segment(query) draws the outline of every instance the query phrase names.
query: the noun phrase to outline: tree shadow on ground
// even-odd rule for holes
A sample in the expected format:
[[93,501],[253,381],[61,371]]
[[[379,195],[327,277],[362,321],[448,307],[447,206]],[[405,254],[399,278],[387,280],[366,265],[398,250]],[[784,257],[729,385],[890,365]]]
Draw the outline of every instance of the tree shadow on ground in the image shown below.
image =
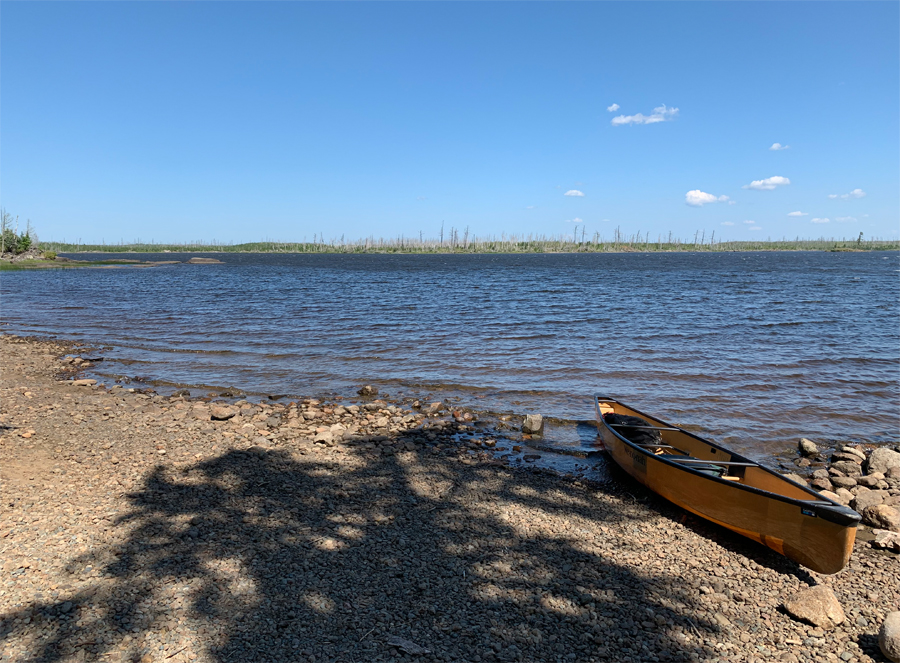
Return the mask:
[[634,499],[644,504],[672,522],[677,522],[701,537],[714,542],[724,549],[748,559],[763,567],[783,575],[793,576],[805,584],[813,585],[818,584],[809,571],[798,563],[753,540],[694,514],[672,503],[640,484],[617,465],[605,454],[610,466],[608,470],[611,485],[615,493],[629,495]]
[[[156,468],[130,497],[131,511],[116,524],[128,532],[124,543],[73,561],[72,568],[92,567],[101,571],[91,588],[3,616],[0,635],[26,646],[32,661],[90,660],[179,661],[199,656],[224,663],[247,661],[372,661],[393,660],[502,661],[638,661],[707,659],[715,654],[701,639],[715,638],[719,628],[696,610],[696,591],[681,574],[656,561],[658,536],[647,510],[630,501],[551,477],[527,476],[504,467],[460,459],[420,444],[415,451],[381,454],[353,448],[338,456],[320,452],[298,455],[276,450],[230,451],[182,470]],[[412,656],[390,638],[399,637],[431,650],[427,655]]]

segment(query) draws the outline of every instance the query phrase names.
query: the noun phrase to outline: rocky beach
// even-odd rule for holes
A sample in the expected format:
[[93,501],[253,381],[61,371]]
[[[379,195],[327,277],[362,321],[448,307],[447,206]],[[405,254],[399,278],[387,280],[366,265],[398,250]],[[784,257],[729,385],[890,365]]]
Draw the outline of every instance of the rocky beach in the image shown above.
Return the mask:
[[900,559],[869,525],[887,526],[898,495],[896,473],[869,449],[841,447],[826,465],[820,449],[806,446],[793,464],[814,486],[869,514],[849,565],[837,575],[820,576],[744,538],[683,512],[618,473],[602,484],[509,466],[496,451],[517,441],[472,425],[473,414],[426,402],[407,407],[364,392],[357,401],[212,400],[177,394],[166,396],[85,379],[78,373],[91,359],[90,349],[60,342],[0,336],[0,472],[3,506],[0,522],[0,661],[360,661],[844,661],[848,663],[888,660],[878,647],[879,630],[889,614],[900,609]]

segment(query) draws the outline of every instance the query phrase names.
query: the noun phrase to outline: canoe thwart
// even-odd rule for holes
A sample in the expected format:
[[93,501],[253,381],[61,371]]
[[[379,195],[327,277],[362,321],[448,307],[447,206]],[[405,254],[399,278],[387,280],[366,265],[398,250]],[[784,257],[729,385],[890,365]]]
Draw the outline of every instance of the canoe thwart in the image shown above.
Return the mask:
[[680,431],[681,429],[673,427],[664,427],[650,426],[623,424],[610,424],[606,424],[611,427],[620,427],[636,429],[662,430],[665,431]]

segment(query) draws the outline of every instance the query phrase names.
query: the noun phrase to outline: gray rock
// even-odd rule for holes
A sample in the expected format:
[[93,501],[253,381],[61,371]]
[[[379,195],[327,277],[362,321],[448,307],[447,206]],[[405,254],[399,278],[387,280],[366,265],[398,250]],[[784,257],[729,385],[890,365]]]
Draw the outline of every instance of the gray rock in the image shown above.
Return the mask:
[[860,459],[858,455],[841,452],[836,452],[831,456],[830,461],[834,463],[841,461],[853,462],[861,465],[864,459]]
[[881,479],[877,476],[861,476],[856,479],[856,483],[861,486],[872,488],[876,487],[880,480]]
[[357,392],[360,396],[367,397],[372,397],[377,396],[379,392],[377,388],[371,385],[365,385]]
[[832,483],[829,479],[825,478],[815,478],[810,482],[810,486],[819,491],[829,491],[833,488]]
[[210,403],[208,409],[211,420],[218,420],[222,421],[230,419],[238,414],[238,410],[230,406],[214,403]]
[[900,532],[900,510],[894,507],[881,504],[865,508],[862,514],[864,522],[876,528],[897,532]]
[[850,504],[851,508],[862,514],[867,508],[872,506],[881,505],[887,495],[886,491],[877,490],[873,491],[863,487],[860,487],[856,495]]
[[818,448],[816,444],[810,440],[806,438],[801,438],[798,445],[798,448],[801,454],[808,457],[812,457],[817,456],[819,452]]
[[832,468],[848,476],[859,476],[863,473],[860,465],[856,461],[843,460],[833,463]]
[[807,485],[805,478],[797,474],[793,473],[788,473],[783,475],[785,479],[786,478],[790,480],[803,486]]
[[834,628],[845,621],[845,614],[832,589],[824,585],[818,585],[800,591],[787,599],[783,605],[787,613],[795,619],[810,623],[823,629],[829,630]]
[[887,471],[891,468],[900,468],[900,453],[886,448],[877,448],[869,456],[865,465],[866,472],[869,474],[876,472],[880,472],[887,475]]
[[328,446],[333,446],[334,442],[333,435],[331,431],[324,431],[316,434],[314,438],[314,443],[321,444]]
[[432,651],[406,639],[396,636],[391,636],[387,641],[388,645],[399,649],[410,655],[423,655],[430,654]]
[[900,467],[892,467],[887,469],[884,473],[886,478],[900,479]]
[[72,382],[72,386],[92,386],[97,384],[97,380],[91,379],[79,379]]
[[856,486],[858,484],[855,478],[849,477],[833,476],[830,480],[833,485],[837,487],[842,488],[848,489]]
[[544,428],[544,424],[542,415],[536,414],[529,415],[526,415],[522,425],[522,432],[528,434],[541,434]]
[[900,663],[900,611],[895,611],[887,614],[879,632],[878,642],[882,652],[889,660],[895,663]]
[[823,469],[819,469],[812,472],[812,478],[820,478],[829,479],[830,476],[827,470]]

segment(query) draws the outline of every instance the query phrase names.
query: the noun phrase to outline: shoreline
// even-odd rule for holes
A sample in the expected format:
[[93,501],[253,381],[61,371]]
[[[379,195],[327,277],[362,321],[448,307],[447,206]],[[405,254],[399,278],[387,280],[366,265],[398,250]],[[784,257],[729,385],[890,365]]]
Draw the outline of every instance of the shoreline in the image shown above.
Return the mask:
[[[858,539],[849,567],[831,577],[814,574],[754,543],[682,511],[617,474],[605,485],[511,468],[473,446],[456,443],[457,424],[372,400],[232,405],[69,383],[72,366],[59,360],[74,349],[69,343],[0,336],[0,464],[5,504],[0,539],[6,581],[0,588],[0,660],[237,661],[241,660],[372,661],[412,660],[416,645],[430,651],[415,660],[474,661],[743,661],[882,660],[875,637],[886,613],[899,609],[900,568],[896,555],[876,551]],[[830,631],[792,620],[779,607],[787,597],[812,583],[832,587],[848,619]]]

